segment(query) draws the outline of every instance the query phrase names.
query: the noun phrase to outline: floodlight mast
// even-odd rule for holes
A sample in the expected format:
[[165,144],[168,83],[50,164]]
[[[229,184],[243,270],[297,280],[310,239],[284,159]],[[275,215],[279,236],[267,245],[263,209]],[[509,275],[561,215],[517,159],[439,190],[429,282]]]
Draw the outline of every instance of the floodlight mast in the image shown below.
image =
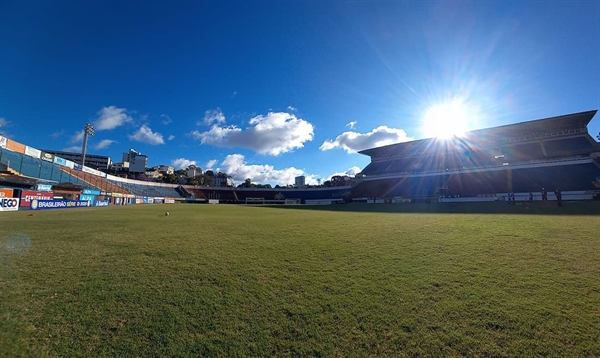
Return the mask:
[[89,135],[93,136],[95,132],[95,128],[89,123],[86,123],[84,129],[84,134],[82,152],[82,161],[81,163],[82,167],[85,166],[85,160],[87,148],[88,135]]

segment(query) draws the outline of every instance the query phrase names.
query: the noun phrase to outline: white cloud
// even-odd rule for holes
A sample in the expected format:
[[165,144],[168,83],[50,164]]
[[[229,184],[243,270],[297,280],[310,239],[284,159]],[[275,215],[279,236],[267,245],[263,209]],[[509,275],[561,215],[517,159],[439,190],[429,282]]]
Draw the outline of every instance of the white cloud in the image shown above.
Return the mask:
[[98,117],[94,124],[96,130],[110,130],[115,128],[121,126],[126,123],[132,122],[134,120],[127,114],[127,110],[124,108],[118,108],[115,106],[109,106],[101,109],[98,113]]
[[142,125],[138,130],[138,131],[133,134],[128,136],[129,139],[140,142],[149,144],[154,145],[165,144],[163,139],[162,134],[152,132],[151,128],[146,125]]
[[218,108],[214,110],[207,110],[205,113],[204,118],[202,122],[203,124],[208,125],[215,123],[225,123],[226,119],[220,108]]
[[11,125],[11,121],[9,121],[6,119],[2,117],[0,117],[0,135],[5,136],[3,137],[11,138],[11,135],[6,131],[6,127],[10,127]]
[[349,176],[354,177],[357,173],[361,172],[361,170],[358,166],[354,166],[343,172],[338,172],[330,175],[328,178],[329,179],[334,176]]
[[71,137],[71,143],[75,144],[76,143],[82,142],[84,135],[84,130],[81,130],[77,132]]
[[106,148],[117,141],[114,140],[107,139],[100,141],[94,148],[98,150]]
[[64,135],[64,131],[58,131],[60,132],[55,132],[50,135],[50,136],[53,140],[57,140],[58,139],[62,136]]
[[206,163],[205,167],[208,171],[208,169],[213,169],[215,165],[216,165],[218,164],[218,160],[214,159],[212,160],[211,160]]
[[347,125],[346,123],[346,127],[349,127],[350,129],[354,129],[355,125],[356,125],[357,121],[353,121],[349,122]]
[[62,149],[62,151],[66,152],[75,153],[81,153],[82,151],[82,147],[80,146],[70,146],[72,147],[67,147]]
[[172,161],[171,164],[176,170],[183,169],[185,169],[191,165],[196,165],[196,161],[183,158],[179,158]]
[[287,108],[289,111],[296,112],[297,110],[298,109],[292,106],[288,106]]
[[227,156],[223,161],[221,170],[229,175],[237,182],[241,182],[248,178],[252,179],[252,183],[259,183],[263,184],[268,183],[284,185],[293,184],[296,176],[304,175],[304,171],[294,167],[290,167],[279,170],[270,165],[251,165],[246,163],[244,155],[238,154],[233,154]]
[[172,123],[172,119],[167,115],[165,114],[161,114],[162,122],[164,125],[168,125],[168,124]]
[[175,139],[175,136],[174,135],[170,135],[168,138],[169,142],[170,141]]
[[412,140],[412,138],[408,137],[405,131],[401,129],[390,128],[386,126],[380,126],[367,133],[359,133],[352,131],[345,132],[335,138],[335,140],[327,140],[321,145],[320,149],[323,151],[337,148],[341,148],[345,150],[349,153],[354,153],[361,150]]
[[200,140],[201,144],[207,144],[222,147],[241,147],[253,150],[261,154],[278,155],[303,147],[305,142],[313,139],[314,132],[314,128],[311,123],[292,114],[281,112],[276,113],[271,112],[264,116],[260,115],[252,118],[249,122],[250,126],[244,130],[234,125],[225,127],[215,124],[209,131],[203,132],[195,131],[191,134],[194,138]]
[[231,98],[235,98],[236,94],[237,96],[237,91],[234,91],[232,94]]

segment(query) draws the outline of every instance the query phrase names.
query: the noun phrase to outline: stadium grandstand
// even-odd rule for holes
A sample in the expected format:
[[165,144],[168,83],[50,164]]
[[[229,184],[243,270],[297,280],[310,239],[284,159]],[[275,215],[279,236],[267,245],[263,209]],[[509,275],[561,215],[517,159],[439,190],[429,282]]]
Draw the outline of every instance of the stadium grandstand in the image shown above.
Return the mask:
[[117,177],[73,162],[53,154],[0,137],[0,187],[19,190],[32,190],[40,185],[61,195],[68,194],[73,198],[95,196],[96,200],[108,200],[113,204],[128,204],[174,202],[265,203],[312,203],[367,202],[374,203],[415,202],[494,201],[507,199],[510,192],[519,201],[527,200],[532,194],[535,200],[540,200],[542,188],[547,191],[549,201],[554,199],[554,191],[560,187],[564,200],[587,200],[600,197],[600,146],[588,133],[587,126],[597,111],[578,113],[468,132],[448,139],[432,138],[396,144],[365,150],[360,153],[371,157],[371,161],[358,176],[354,186],[306,188],[252,188],[206,187],[149,182]]
[[450,138],[432,138],[390,145],[364,150],[359,153],[371,156],[371,161],[360,174],[361,180],[352,190],[350,195],[353,200],[414,201],[489,201],[507,197],[507,193],[516,193],[517,198],[528,197],[531,191],[539,201],[543,187],[550,194],[559,187],[566,199],[590,199],[600,192],[600,146],[588,133],[587,126],[597,111],[590,111],[467,132]]

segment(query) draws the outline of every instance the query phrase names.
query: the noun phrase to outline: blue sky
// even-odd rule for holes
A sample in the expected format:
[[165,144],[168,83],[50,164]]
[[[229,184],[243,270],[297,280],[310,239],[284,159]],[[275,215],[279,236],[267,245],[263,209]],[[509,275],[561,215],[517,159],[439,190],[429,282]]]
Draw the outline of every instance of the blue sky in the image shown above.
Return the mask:
[[[149,165],[170,164],[179,167],[193,163],[204,169],[223,170],[240,182],[249,177],[258,183],[290,184],[296,175],[306,175],[311,183],[338,173],[353,173],[367,166],[369,158],[355,152],[375,146],[463,130],[477,129],[600,108],[600,3],[596,1],[547,2],[493,1],[322,2],[312,1],[285,2],[115,1],[0,1],[0,131],[12,139],[39,149],[80,150],[84,123],[95,124],[97,133],[89,140],[88,153],[107,155],[117,162],[130,147],[149,156]],[[600,132],[600,115],[588,127],[592,134]]]

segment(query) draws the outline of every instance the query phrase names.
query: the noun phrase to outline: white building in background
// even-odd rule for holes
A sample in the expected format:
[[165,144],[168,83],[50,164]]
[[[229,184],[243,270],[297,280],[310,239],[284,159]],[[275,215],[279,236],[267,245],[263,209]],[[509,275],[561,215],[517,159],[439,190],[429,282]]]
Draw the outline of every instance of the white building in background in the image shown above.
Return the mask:
[[130,149],[129,152],[123,153],[122,162],[129,162],[129,173],[145,173],[147,167],[148,161],[148,157],[138,152],[133,149]]
[[296,177],[295,178],[295,186],[298,187],[304,187],[306,186],[305,179],[306,179],[305,176],[298,176]]
[[214,186],[221,187],[229,187],[234,186],[234,183],[232,178],[228,177],[221,177],[215,176],[213,179]]
[[174,168],[173,166],[161,165],[152,168],[163,174],[169,175],[170,174],[174,174],[175,169]]
[[202,169],[197,167],[191,164],[187,171],[187,177],[190,178],[194,178],[203,174],[203,173]]

